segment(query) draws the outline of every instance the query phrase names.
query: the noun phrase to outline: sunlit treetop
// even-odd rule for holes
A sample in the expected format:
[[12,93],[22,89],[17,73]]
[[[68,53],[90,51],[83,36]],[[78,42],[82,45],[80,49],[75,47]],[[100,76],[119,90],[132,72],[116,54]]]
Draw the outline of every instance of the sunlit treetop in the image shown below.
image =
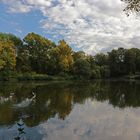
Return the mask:
[[140,0],[120,0],[126,3],[127,4],[124,10],[126,13],[128,17],[131,13],[136,13],[140,12]]

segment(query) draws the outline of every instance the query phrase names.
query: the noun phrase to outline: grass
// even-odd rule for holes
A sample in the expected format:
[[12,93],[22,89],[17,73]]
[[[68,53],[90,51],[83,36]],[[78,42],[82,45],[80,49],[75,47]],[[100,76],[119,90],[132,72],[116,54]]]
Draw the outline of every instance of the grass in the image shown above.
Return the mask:
[[[2,75],[4,74],[0,75],[0,81],[57,81],[72,80],[87,80],[86,78],[78,76],[75,76],[69,75],[65,73],[66,74],[55,75],[51,76],[53,75],[42,74],[38,74],[33,72],[31,73],[11,73],[10,76],[4,75]],[[137,74],[133,75],[128,75],[117,78],[114,79],[117,79],[132,80],[140,80],[140,74]],[[111,79],[113,78],[109,78],[107,79]],[[89,78],[88,80],[90,80]]]
[[53,76],[45,74],[41,74],[31,73],[19,73],[21,74],[17,74],[10,77],[10,79],[16,79],[18,81],[52,81],[50,80],[55,81],[60,80],[58,81],[63,80],[68,80],[69,78],[69,80],[73,79],[73,76],[66,75],[62,76],[62,75]]

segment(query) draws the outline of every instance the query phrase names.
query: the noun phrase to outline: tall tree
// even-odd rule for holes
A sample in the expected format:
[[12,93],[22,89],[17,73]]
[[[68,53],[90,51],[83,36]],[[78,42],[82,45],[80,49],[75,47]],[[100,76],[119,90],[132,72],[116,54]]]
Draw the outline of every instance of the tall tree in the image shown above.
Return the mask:
[[59,42],[58,46],[53,49],[53,53],[51,54],[53,54],[52,58],[53,56],[52,60],[53,58],[56,64],[57,62],[56,66],[57,64],[58,68],[57,66],[58,72],[70,72],[72,68],[73,63],[73,59],[72,52],[73,54],[72,50],[67,43],[63,40],[59,41]]
[[126,52],[125,58],[125,62],[126,66],[125,65],[127,72],[127,74],[135,74],[135,73],[140,71],[140,50],[136,48],[130,48],[132,49],[128,49]]
[[113,50],[107,54],[109,54],[109,61],[110,71],[112,76],[120,76],[124,74],[125,74],[126,71],[124,63],[125,55],[126,50],[123,48],[118,48],[118,50]]
[[24,40],[25,46],[24,45],[25,50],[27,50],[29,54],[29,58],[31,62],[31,67],[33,71],[40,73],[47,73],[47,67],[50,56],[50,54],[49,54],[51,49],[55,46],[55,44],[49,40],[37,34],[33,33],[29,33],[23,40]]
[[86,59],[77,59],[74,63],[73,68],[74,74],[78,77],[90,78],[91,73],[91,69],[90,64]]
[[78,77],[90,78],[91,73],[91,69],[94,68],[94,58],[85,54],[85,52],[81,51],[77,51],[79,52],[74,52],[73,55],[74,60],[73,71],[74,75]]

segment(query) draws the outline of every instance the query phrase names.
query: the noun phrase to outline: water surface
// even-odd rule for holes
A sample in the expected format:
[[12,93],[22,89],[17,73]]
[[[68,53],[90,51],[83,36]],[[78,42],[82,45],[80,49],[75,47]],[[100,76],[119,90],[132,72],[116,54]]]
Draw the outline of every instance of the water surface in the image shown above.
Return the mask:
[[19,138],[21,140],[140,140],[140,82],[136,81],[95,81],[93,82],[59,82],[33,83],[29,82],[23,83],[0,83],[0,140],[14,140]]

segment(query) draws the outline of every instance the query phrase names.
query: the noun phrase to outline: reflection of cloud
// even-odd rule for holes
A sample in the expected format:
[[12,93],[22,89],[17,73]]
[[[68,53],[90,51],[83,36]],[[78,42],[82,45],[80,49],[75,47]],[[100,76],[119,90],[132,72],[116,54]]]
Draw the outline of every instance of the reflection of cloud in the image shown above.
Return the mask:
[[131,139],[133,140],[137,140],[140,133],[140,128],[139,123],[140,125],[140,119],[139,117],[140,113],[140,109],[128,108],[121,110],[119,108],[115,108],[115,109],[106,102],[103,102],[105,103],[87,101],[85,105],[76,105],[70,115],[63,121],[56,118],[51,119],[46,123],[40,125],[41,130],[42,134],[46,134],[47,136],[48,137],[44,136],[43,140],[49,139],[50,140],[60,140],[64,139],[69,140],[94,140],[92,139],[99,140],[127,140]]
[[44,17],[41,21],[42,28],[46,31],[46,34],[52,34],[54,39],[58,38],[62,36],[71,44],[89,53],[93,53],[101,51],[107,51],[115,47],[126,47],[124,48],[133,47],[139,47],[140,43],[135,39],[140,37],[139,31],[140,27],[140,22],[139,17],[136,18],[132,16],[128,17],[123,13],[124,4],[120,0],[116,0],[114,5],[114,0],[26,0],[22,1],[16,0],[0,0],[5,4],[9,6],[8,11],[15,13],[27,13],[33,10],[40,10]]

